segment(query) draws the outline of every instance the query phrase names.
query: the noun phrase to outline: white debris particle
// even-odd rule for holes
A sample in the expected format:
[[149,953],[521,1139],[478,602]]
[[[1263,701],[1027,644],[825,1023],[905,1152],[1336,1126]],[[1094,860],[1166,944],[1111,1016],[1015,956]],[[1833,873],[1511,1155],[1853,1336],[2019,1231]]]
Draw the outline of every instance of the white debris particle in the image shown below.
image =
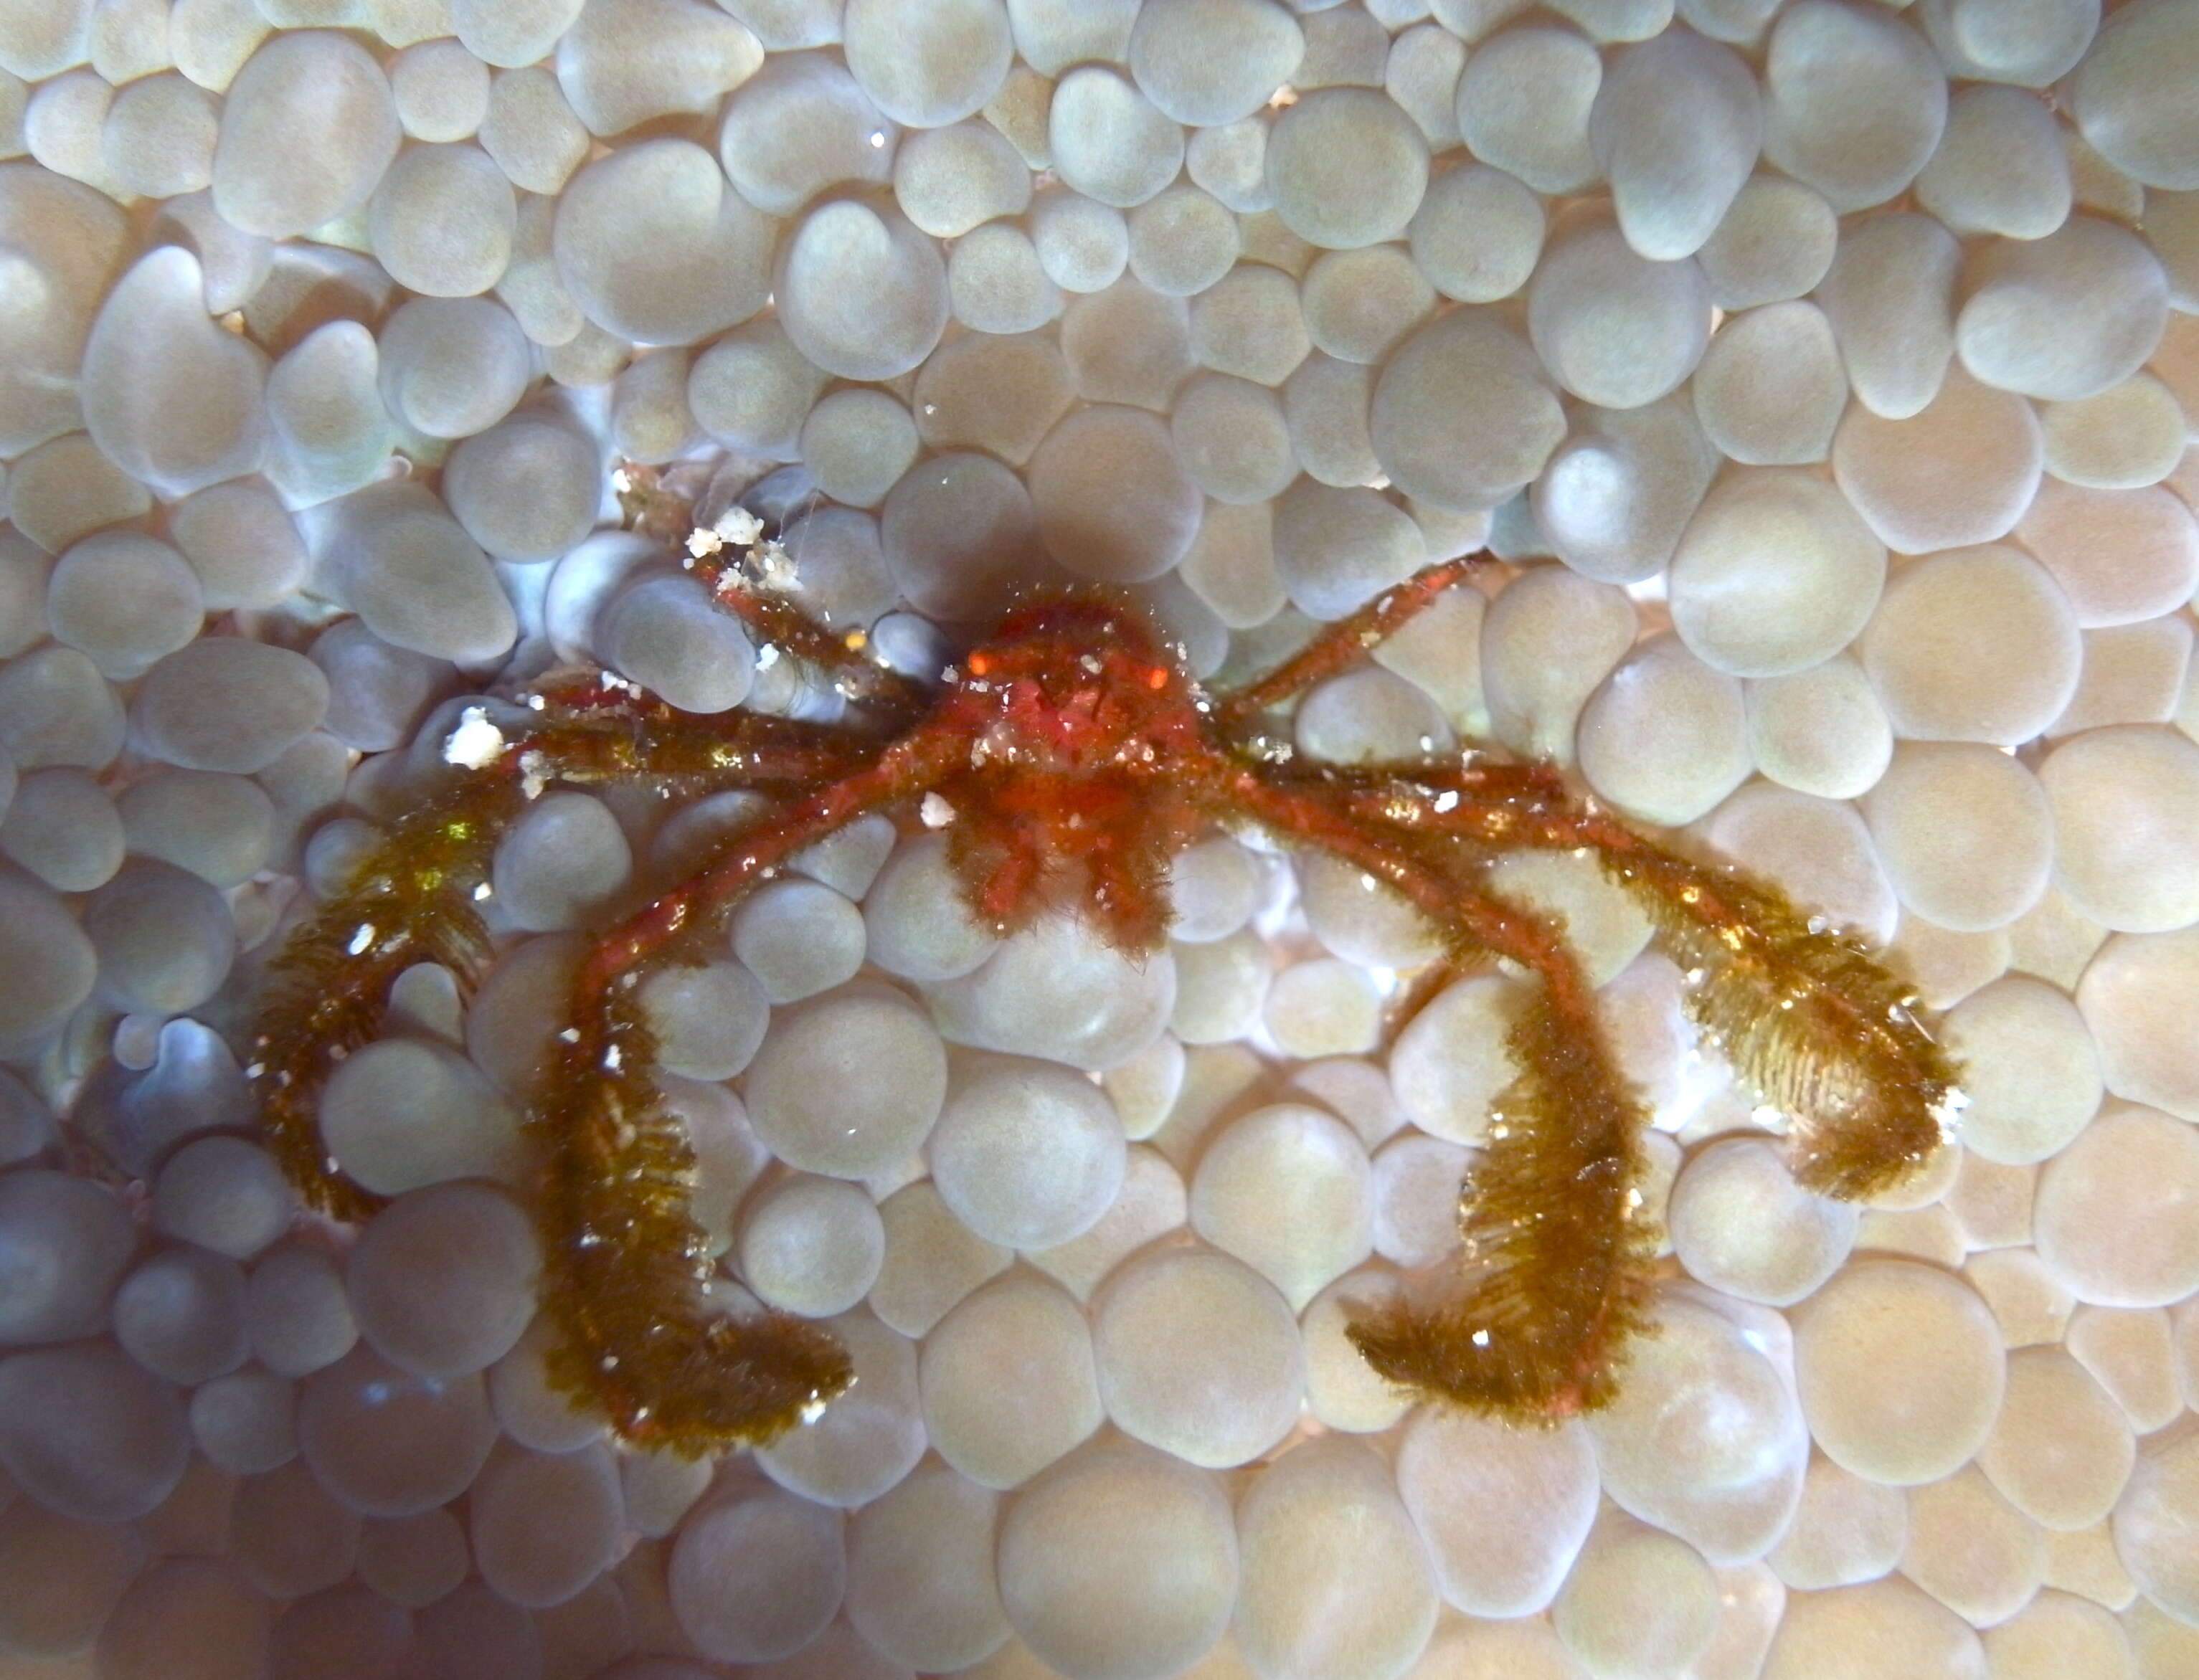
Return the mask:
[[711,529],[726,542],[738,547],[747,547],[755,544],[763,532],[763,521],[755,514],[747,509],[737,505],[727,509],[715,523]]
[[501,757],[508,743],[499,729],[488,719],[484,707],[469,706],[462,712],[461,719],[445,743],[442,757],[446,763],[475,770],[484,769]]
[[765,588],[782,590],[795,588],[797,580],[793,560],[781,544],[773,538],[754,544],[751,555],[758,581]]
[[531,750],[522,755],[521,761],[522,795],[529,801],[538,798],[547,786],[551,777],[549,760],[539,751]]

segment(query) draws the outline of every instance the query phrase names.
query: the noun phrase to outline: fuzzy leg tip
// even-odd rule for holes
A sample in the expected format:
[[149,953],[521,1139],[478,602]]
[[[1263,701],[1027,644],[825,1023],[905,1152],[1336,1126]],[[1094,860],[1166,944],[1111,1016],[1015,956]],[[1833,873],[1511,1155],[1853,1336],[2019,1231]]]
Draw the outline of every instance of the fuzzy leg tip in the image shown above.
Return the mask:
[[1498,1338],[1488,1329],[1472,1330],[1446,1316],[1426,1316],[1394,1305],[1370,1312],[1347,1326],[1346,1334],[1378,1375],[1418,1397],[1524,1427],[1552,1427],[1606,1404],[1614,1392],[1610,1361],[1601,1354],[1573,1346],[1542,1345],[1534,1338]]

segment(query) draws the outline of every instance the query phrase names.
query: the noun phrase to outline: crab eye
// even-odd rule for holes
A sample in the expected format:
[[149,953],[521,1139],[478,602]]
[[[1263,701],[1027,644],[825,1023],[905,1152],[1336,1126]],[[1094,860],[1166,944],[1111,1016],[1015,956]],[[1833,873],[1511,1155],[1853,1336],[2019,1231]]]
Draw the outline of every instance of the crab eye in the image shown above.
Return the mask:
[[986,654],[981,652],[971,654],[966,660],[966,668],[972,676],[982,677],[988,674],[991,667],[991,661]]
[[1148,671],[1146,680],[1150,689],[1158,691],[1165,687],[1168,680],[1167,670],[1156,666]]

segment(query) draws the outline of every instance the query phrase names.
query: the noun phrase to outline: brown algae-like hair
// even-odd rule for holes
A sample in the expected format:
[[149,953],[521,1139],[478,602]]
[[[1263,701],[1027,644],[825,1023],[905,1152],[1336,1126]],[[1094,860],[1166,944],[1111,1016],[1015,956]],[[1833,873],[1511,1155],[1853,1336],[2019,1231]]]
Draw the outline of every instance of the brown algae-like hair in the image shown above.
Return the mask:
[[1403,895],[1442,938],[1444,975],[1503,961],[1527,977],[1507,1043],[1515,1067],[1461,1195],[1461,1263],[1439,1287],[1363,1311],[1350,1334],[1376,1369],[1419,1394],[1526,1422],[1568,1417],[1612,1398],[1629,1338],[1651,1319],[1654,1221],[1644,1201],[1646,1104],[1624,1076],[1561,921],[1505,898],[1487,879],[1495,858],[1520,849],[1585,854],[1643,906],[1690,980],[1689,1009],[1746,1083],[1792,1117],[1797,1177],[1827,1195],[1868,1197],[1910,1171],[1937,1147],[1958,1074],[1914,996],[1853,940],[1797,912],[1776,888],[1652,840],[1574,792],[1553,768],[1463,755],[1380,767],[1310,764],[1278,746],[1263,716],[1353,662],[1472,569],[1472,558],[1433,566],[1330,626],[1275,671],[1232,695],[1205,695],[1134,606],[1098,591],[1024,602],[931,692],[878,666],[857,631],[836,633],[804,614],[769,576],[783,555],[736,555],[715,526],[688,532],[692,567],[716,602],[766,642],[824,671],[856,709],[853,726],[809,724],[744,712],[685,715],[607,675],[546,684],[509,734],[470,711],[477,753],[448,742],[444,757],[472,766],[395,824],[351,883],[302,924],[275,964],[254,1062],[271,1148],[312,1206],[356,1220],[378,1204],[324,1154],[315,1108],[332,1067],[378,1032],[388,985],[412,963],[441,962],[470,985],[487,958],[488,933],[476,909],[502,830],[549,782],[640,781],[691,793],[755,788],[785,800],[762,823],[722,838],[694,872],[595,937],[580,962],[528,1110],[545,1309],[559,1331],[550,1378],[631,1442],[692,1456],[770,1439],[815,1413],[853,1379],[846,1352],[823,1328],[777,1312],[738,1311],[688,1208],[696,1164],[683,1127],[658,1092],[656,1039],[640,1005],[640,981],[668,963],[700,959],[698,938],[808,846],[869,811],[944,813],[951,858],[972,912],[1007,933],[1066,894],[1118,946],[1144,951],[1165,937],[1168,861],[1200,832],[1244,823],[1345,863]]

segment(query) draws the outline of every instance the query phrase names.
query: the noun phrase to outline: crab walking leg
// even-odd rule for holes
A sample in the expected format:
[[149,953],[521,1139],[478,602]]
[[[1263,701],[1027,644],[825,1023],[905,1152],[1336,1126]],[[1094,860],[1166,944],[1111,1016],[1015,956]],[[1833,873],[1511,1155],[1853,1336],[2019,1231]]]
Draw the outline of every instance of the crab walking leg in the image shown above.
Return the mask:
[[1188,843],[1185,806],[1150,800],[1127,815],[1121,825],[1129,844],[1095,849],[1088,857],[1093,914],[1105,935],[1121,950],[1156,950],[1164,946],[1174,912],[1168,883],[1170,863]]
[[742,624],[760,648],[775,648],[832,676],[846,697],[909,721],[927,710],[932,697],[928,688],[874,659],[868,635],[860,630],[834,631],[789,597],[755,586],[728,558],[730,551],[722,549],[692,561],[690,570],[703,582],[717,607]]
[[545,776],[569,782],[711,778],[732,785],[811,788],[854,773],[874,760],[884,742],[842,726],[735,709],[709,714],[683,712],[615,679],[576,675],[547,682],[536,690],[548,720],[505,755],[515,766],[532,747]]
[[623,1439],[694,1456],[737,1444],[764,1442],[810,1416],[846,1386],[852,1375],[844,1350],[823,1329],[784,1314],[727,1317],[709,1301],[711,1259],[687,1209],[693,1162],[681,1126],[663,1110],[654,1080],[655,1045],[638,996],[637,981],[677,951],[677,942],[732,907],[799,852],[866,813],[919,796],[968,754],[967,742],[927,725],[888,747],[873,764],[788,807],[768,827],[732,837],[697,874],[601,938],[579,967],[568,1022],[527,1122],[543,1159],[536,1218],[545,1251],[544,1297],[560,1335],[549,1363],[552,1382],[602,1412]]
[[1365,658],[1370,651],[1492,557],[1484,551],[1426,567],[1350,614],[1326,626],[1308,645],[1272,672],[1216,699],[1215,721],[1226,730],[1239,730],[1262,711],[1282,703],[1319,682],[1348,670]]
[[1438,801],[1364,788],[1347,799],[1353,815],[1398,830],[1545,850],[1586,851],[1648,911],[1674,953],[1700,976],[1690,1007],[1760,1096],[1793,1117],[1795,1176],[1807,1189],[1847,1199],[1866,1198],[1899,1182],[1940,1147],[1943,1113],[1956,1104],[1961,1071],[1921,1016],[1916,995],[1873,959],[1861,942],[1811,921],[1771,887],[1735,871],[1700,864],[1660,846],[1599,809],[1574,799],[1493,799],[1469,792],[1440,807]]
[[1429,1396],[1515,1419],[1565,1417],[1607,1400],[1624,1339],[1644,1321],[1652,1235],[1642,1207],[1643,1106],[1613,1064],[1589,985],[1557,928],[1368,830],[1340,793],[1315,783],[1278,787],[1246,770],[1232,788],[1238,808],[1285,839],[1326,852],[1401,892],[1463,956],[1504,956],[1527,968],[1541,983],[1514,1020],[1508,1041],[1519,1075],[1492,1108],[1489,1145],[1461,1189],[1461,1229],[1471,1276],[1463,1292],[1427,1305],[1409,1299],[1362,1317],[1349,1334],[1371,1364],[1387,1378]]
[[626,716],[581,719],[557,715],[512,740],[471,716],[452,741],[464,741],[466,730],[487,730],[481,764],[395,823],[344,887],[293,933],[274,965],[255,1032],[253,1064],[262,1094],[262,1126],[271,1149],[307,1205],[346,1222],[367,1218],[382,1200],[342,1176],[322,1144],[317,1117],[320,1091],[336,1065],[376,1035],[391,984],[410,966],[440,962],[468,986],[487,961],[490,940],[475,904],[486,892],[494,848],[510,822],[525,806],[529,781],[592,782],[650,776],[700,788],[797,788],[845,774],[876,757],[876,747],[820,726],[749,717],[703,736],[655,726],[661,721],[633,706]]
[[355,1222],[370,1215],[382,1200],[342,1175],[321,1140],[318,1113],[320,1091],[339,1062],[376,1036],[390,986],[405,969],[421,962],[440,962],[468,984],[488,959],[488,933],[473,907],[498,837],[524,801],[516,776],[477,772],[398,822],[339,893],[324,903],[290,939],[270,969],[270,988],[258,1017],[250,1071],[261,1092],[261,1127],[271,1151],[306,1204],[342,1221]]
[[798,568],[778,542],[763,540],[764,520],[736,503],[710,525],[697,524],[692,501],[664,487],[657,471],[630,462],[621,465],[614,479],[628,527],[668,545],[684,548],[683,567],[703,585],[718,607],[748,628],[759,648],[776,649],[833,675],[843,695],[913,722],[927,709],[931,697],[927,689],[876,659],[867,634],[858,628],[837,632],[799,605],[789,594]]

